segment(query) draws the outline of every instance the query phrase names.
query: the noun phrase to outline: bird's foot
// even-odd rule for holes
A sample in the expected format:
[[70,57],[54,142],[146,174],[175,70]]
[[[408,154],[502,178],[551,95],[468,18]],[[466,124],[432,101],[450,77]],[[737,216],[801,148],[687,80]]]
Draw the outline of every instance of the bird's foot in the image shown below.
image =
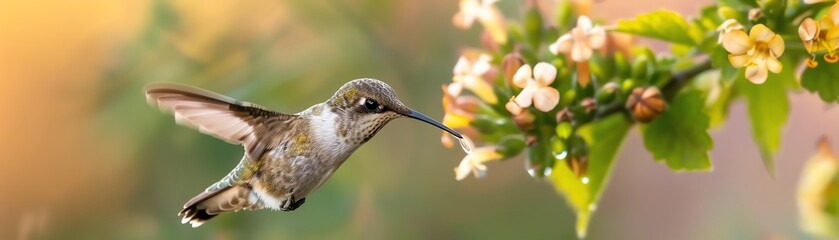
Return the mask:
[[289,199],[282,201],[280,209],[282,211],[293,211],[299,207],[304,203],[305,203],[305,198],[300,199],[296,201],[292,195]]

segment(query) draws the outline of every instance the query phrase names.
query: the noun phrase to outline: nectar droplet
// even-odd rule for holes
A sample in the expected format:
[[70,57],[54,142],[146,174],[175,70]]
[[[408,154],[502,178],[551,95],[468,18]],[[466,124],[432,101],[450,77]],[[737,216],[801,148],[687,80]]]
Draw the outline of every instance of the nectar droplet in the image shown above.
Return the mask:
[[467,155],[469,155],[472,153],[473,149],[473,144],[471,140],[467,137],[464,134],[463,138],[459,139],[460,144],[462,148]]

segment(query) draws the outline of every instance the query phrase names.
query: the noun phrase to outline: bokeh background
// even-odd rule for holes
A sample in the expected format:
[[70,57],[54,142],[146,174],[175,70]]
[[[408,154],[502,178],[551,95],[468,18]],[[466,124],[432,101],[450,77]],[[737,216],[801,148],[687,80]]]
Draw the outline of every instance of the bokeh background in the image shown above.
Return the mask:
[[[393,86],[406,104],[431,116],[442,117],[440,84],[451,81],[451,69],[462,48],[479,45],[479,30],[460,31],[451,26],[451,17],[457,10],[457,1],[313,0],[188,1],[184,0],[96,0],[76,1],[0,0],[0,184],[0,239],[574,239],[574,215],[547,182],[528,177],[521,157],[491,164],[488,177],[455,182],[452,169],[464,154],[460,149],[444,149],[438,142],[440,131],[414,121],[397,119],[357,152],[301,209],[288,213],[257,211],[222,215],[197,230],[181,224],[176,214],[184,202],[231,170],[240,157],[242,149],[175,124],[171,115],[163,114],[146,103],[142,91],[144,84],[163,81],[188,83],[287,112],[296,112],[328,98],[343,82],[360,77],[380,78]],[[590,226],[589,239],[729,239],[808,238],[798,226],[795,190],[803,163],[815,151],[815,141],[822,133],[839,140],[839,109],[824,105],[815,95],[793,92],[791,115],[777,159],[777,176],[773,179],[766,173],[753,143],[743,102],[734,103],[726,124],[712,133],[716,143],[711,155],[715,170],[709,173],[676,173],[650,159],[636,130],[629,135],[618,157],[611,180]],[[709,1],[607,0],[594,3],[593,17],[611,21],[664,7],[690,14]],[[521,2],[506,0],[498,4],[511,19],[519,15]]]

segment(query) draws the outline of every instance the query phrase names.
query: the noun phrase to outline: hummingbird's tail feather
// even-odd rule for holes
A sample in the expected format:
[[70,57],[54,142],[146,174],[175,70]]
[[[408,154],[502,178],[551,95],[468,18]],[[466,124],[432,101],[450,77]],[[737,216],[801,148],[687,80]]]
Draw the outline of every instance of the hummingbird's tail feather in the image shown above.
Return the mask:
[[254,204],[250,202],[249,198],[252,189],[246,184],[240,184],[218,189],[215,191],[206,191],[194,197],[184,205],[184,208],[177,214],[183,217],[182,222],[184,224],[188,223],[194,228],[201,226],[208,220],[222,213],[252,208]]

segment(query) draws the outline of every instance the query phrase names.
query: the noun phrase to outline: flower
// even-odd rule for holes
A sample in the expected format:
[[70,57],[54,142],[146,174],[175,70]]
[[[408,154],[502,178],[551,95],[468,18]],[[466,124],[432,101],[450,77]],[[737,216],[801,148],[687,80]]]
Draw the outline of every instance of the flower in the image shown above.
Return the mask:
[[814,4],[816,3],[823,2],[834,1],[832,0],[804,0],[802,1],[806,4]]
[[491,85],[484,79],[483,75],[490,71],[491,67],[490,62],[491,56],[485,54],[481,54],[475,58],[470,58],[464,55],[459,58],[453,70],[453,82],[461,84],[471,91],[488,104],[493,104],[497,103],[497,98]]
[[496,146],[486,146],[475,149],[464,157],[460,163],[459,166],[454,169],[456,180],[463,180],[472,172],[476,178],[483,177],[487,169],[484,163],[491,161],[502,159],[502,154],[496,151]]
[[490,34],[495,41],[502,44],[506,43],[507,37],[505,30],[503,15],[500,12],[494,5],[498,0],[459,0],[460,11],[456,13],[453,19],[453,24],[457,27],[464,29],[470,28],[473,24],[475,20],[478,20]]
[[[530,66],[526,64],[520,67],[514,76],[513,81],[515,86],[523,89],[513,102],[520,107],[525,108],[532,105],[537,109],[543,112],[547,112],[551,110],[559,103],[559,91],[549,85],[556,79],[557,70],[553,65],[543,62],[536,64],[532,71]],[[512,108],[508,106],[508,111]]]
[[815,59],[815,53],[826,49],[827,53],[824,58],[827,62],[836,63],[839,58],[836,54],[836,49],[839,48],[839,4],[835,4],[829,11],[828,15],[824,17],[817,22],[811,18],[807,18],[803,20],[798,30],[799,36],[803,43],[807,52],[813,55],[813,59],[807,59],[807,65],[812,68],[817,66]]
[[748,34],[741,30],[733,30],[723,35],[723,46],[729,53],[729,62],[736,68],[746,67],[745,75],[748,80],[756,84],[760,84],[764,82],[768,76],[768,71],[775,73],[780,73],[782,69],[782,64],[777,58],[783,53],[785,48],[783,39],[763,24],[758,24],[753,27]]
[[550,45],[549,49],[553,54],[557,55],[560,53],[570,54],[572,59],[576,62],[583,62],[589,60],[594,49],[598,49],[604,45],[606,38],[606,32],[601,26],[594,26],[589,18],[585,16],[580,16],[577,21],[577,26],[569,32],[559,37],[556,42]]
[[[445,114],[442,123],[447,126],[453,129],[457,129],[463,131],[462,133],[471,132],[471,127],[469,123],[474,119],[474,115],[477,111],[479,103],[479,100],[472,96],[459,96],[463,86],[459,83],[453,83],[451,84],[442,86],[443,95],[442,102]],[[444,131],[441,140],[442,143],[445,147],[450,148],[454,146],[454,145],[448,132]]]
[[716,29],[716,30],[720,33],[718,39],[718,44],[722,43],[724,34],[729,32],[733,30],[742,30],[745,28],[735,19],[729,19],[725,21]]
[[797,190],[797,201],[800,219],[803,230],[809,233],[828,237],[837,235],[836,227],[839,222],[834,211],[836,202],[839,202],[835,193],[839,183],[839,159],[836,154],[831,148],[829,140],[823,136],[818,142],[817,146],[818,150],[805,164],[800,175]]

